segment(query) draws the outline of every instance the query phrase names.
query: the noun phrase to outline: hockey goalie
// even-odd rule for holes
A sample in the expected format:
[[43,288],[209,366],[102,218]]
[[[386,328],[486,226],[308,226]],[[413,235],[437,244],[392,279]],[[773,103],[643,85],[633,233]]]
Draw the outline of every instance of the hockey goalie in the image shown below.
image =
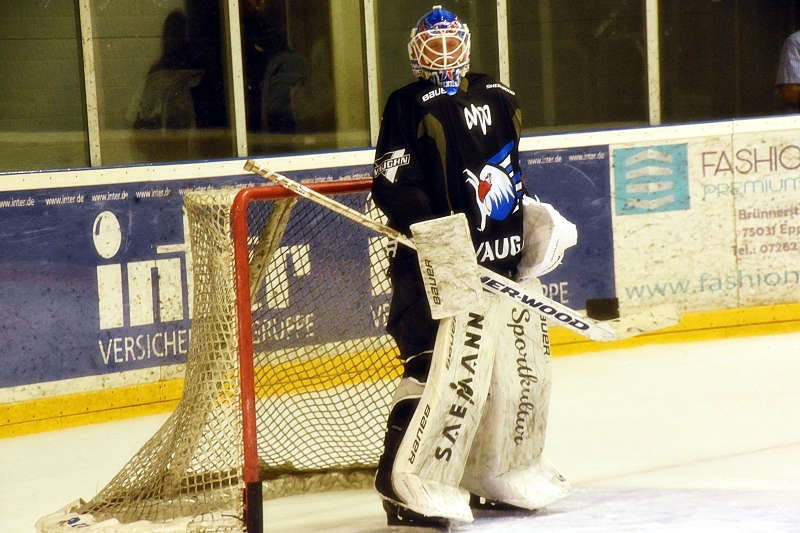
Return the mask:
[[376,151],[372,196],[392,227],[413,238],[417,251],[398,246],[391,257],[389,274],[394,286],[387,328],[398,345],[404,371],[394,397],[375,483],[391,525],[445,526],[450,522],[471,522],[473,508],[536,510],[564,496],[570,489],[565,479],[542,459],[551,383],[547,321],[511,300],[483,291],[477,271],[479,264],[541,292],[538,277],[559,266],[565,250],[577,242],[577,230],[552,207],[528,196],[520,171],[518,148],[521,131],[521,113],[512,90],[484,74],[469,73],[470,32],[454,13],[435,5],[412,29],[408,50],[415,81],[391,93],[385,106]]

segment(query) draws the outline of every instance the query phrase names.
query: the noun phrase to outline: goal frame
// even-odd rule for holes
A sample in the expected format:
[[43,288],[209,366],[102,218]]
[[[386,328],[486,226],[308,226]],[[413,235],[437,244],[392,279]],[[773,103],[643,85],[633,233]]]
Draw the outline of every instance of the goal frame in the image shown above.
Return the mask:
[[[262,484],[259,474],[255,390],[255,376],[253,360],[253,342],[248,239],[249,229],[247,210],[252,202],[273,200],[297,197],[297,194],[278,185],[266,185],[241,189],[235,196],[231,209],[231,223],[234,252],[235,286],[237,314],[238,344],[243,450],[243,467],[242,472],[244,487],[243,502],[245,526],[248,533],[261,533],[263,529],[263,509]],[[307,187],[321,194],[336,194],[369,192],[373,179],[355,179],[308,183]]]

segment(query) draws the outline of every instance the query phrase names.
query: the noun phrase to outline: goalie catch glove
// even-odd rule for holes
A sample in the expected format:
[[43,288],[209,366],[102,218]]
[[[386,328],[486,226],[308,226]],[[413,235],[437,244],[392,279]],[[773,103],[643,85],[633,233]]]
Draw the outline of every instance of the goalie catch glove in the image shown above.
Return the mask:
[[577,243],[577,230],[575,225],[567,220],[550,205],[524,195],[522,200],[523,210],[523,241],[522,256],[518,269],[517,281],[523,281],[530,278],[539,277],[554,270],[561,263],[565,250]]

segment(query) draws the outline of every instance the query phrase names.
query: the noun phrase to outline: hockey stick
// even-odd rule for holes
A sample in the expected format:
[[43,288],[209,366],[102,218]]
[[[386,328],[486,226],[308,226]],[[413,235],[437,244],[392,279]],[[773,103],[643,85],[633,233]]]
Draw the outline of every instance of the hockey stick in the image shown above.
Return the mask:
[[[677,313],[669,307],[654,309],[643,314],[610,321],[600,321],[586,317],[565,305],[540,294],[533,295],[516,282],[479,265],[482,286],[488,291],[506,296],[556,323],[592,340],[605,342],[618,340],[649,331],[660,329],[676,324],[679,319]],[[303,197],[321,205],[412,249],[416,249],[414,242],[399,231],[382,224],[326,195],[317,192],[302,184],[275,172],[260,168],[253,160],[247,160],[244,166],[245,170],[259,175]]]

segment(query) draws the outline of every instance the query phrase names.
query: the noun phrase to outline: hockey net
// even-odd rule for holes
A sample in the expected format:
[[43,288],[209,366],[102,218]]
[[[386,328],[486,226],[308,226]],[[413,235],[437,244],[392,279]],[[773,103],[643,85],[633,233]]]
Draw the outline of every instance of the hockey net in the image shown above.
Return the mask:
[[[308,200],[295,198],[277,186],[190,192],[184,201],[190,228],[194,287],[191,338],[182,398],[175,411],[151,439],[92,500],[63,508],[61,515],[90,524],[114,526],[115,531],[138,531],[136,524],[146,524],[146,531],[253,531],[260,520],[261,500],[304,492],[370,486],[382,447],[385,420],[400,370],[393,341],[383,332],[390,293],[387,271],[386,239]],[[311,184],[313,188],[375,218],[381,218],[368,200],[369,179]],[[41,531],[62,531],[54,515],[38,526]]]

